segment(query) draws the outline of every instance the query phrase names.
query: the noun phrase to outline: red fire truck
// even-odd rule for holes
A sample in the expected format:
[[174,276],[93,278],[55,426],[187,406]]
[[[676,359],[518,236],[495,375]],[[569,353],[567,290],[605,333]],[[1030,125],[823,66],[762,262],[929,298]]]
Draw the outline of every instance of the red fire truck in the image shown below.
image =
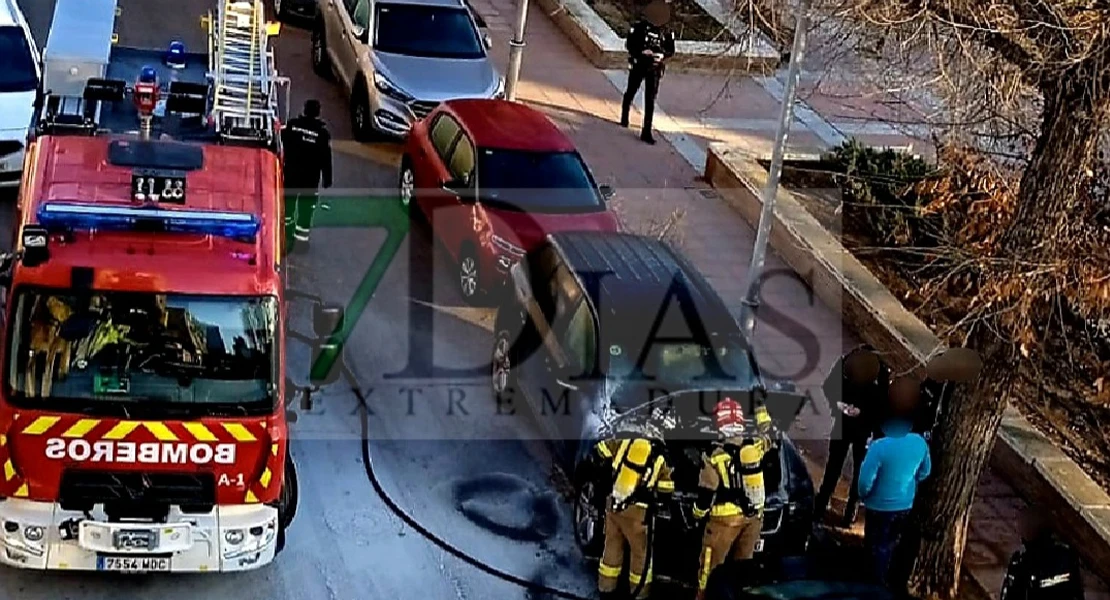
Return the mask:
[[[0,546],[0,563],[19,568],[151,572],[244,571],[270,563],[282,548],[298,502],[295,469],[289,453],[285,402],[279,139],[276,94],[279,84],[269,51],[261,1],[226,1],[208,21],[212,42],[208,53],[189,53],[177,42],[161,52],[108,45],[107,61],[74,91],[66,89],[87,65],[54,64],[47,51],[45,85],[37,131],[29,145],[18,205],[16,250],[6,259],[2,386],[0,390]],[[96,31],[96,18],[116,18],[115,0],[58,0],[51,38],[73,35],[75,27]]]

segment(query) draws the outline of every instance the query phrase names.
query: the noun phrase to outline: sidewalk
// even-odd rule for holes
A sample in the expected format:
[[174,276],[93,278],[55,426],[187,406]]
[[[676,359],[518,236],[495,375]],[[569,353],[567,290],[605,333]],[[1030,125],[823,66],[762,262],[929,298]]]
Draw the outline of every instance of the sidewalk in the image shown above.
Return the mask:
[[[679,209],[685,211],[683,252],[696,264],[734,311],[738,311],[755,234],[700,178],[709,142],[726,141],[747,146],[755,153],[769,154],[781,100],[782,82],[780,76],[757,78],[668,73],[662,83],[656,114],[656,127],[666,141],[651,147],[638,141],[638,129],[623,130],[618,124],[625,72],[596,70],[540,11],[533,9],[528,21],[526,49],[518,98],[542,109],[568,131],[602,183],[614,184],[622,201],[625,220],[636,226]],[[813,302],[795,277],[773,277],[764,287],[765,318],[761,319],[755,342],[757,357],[770,373],[790,377],[808,389],[816,389],[836,358],[858,342],[851,332],[843,330],[836,308]],[[873,120],[876,116],[911,121],[877,94],[854,92],[855,75],[842,75],[836,95],[816,89],[813,73],[804,75],[800,93],[809,105],[798,110],[790,138],[791,151],[818,152],[853,136],[873,145],[924,147],[899,129]],[[1007,484],[988,471],[981,480],[973,512],[964,566],[996,598],[1008,558],[1018,545],[1017,516],[1028,507]],[[814,465],[824,464],[830,421],[826,408],[806,409],[792,432]],[[513,0],[472,0],[472,6],[486,19],[500,65],[506,65],[511,21],[515,9]],[[1105,584],[1088,573],[1088,600],[1110,600]],[[777,257],[770,257],[766,268],[783,274],[790,271]],[[633,114],[633,127],[639,124],[639,114]]]

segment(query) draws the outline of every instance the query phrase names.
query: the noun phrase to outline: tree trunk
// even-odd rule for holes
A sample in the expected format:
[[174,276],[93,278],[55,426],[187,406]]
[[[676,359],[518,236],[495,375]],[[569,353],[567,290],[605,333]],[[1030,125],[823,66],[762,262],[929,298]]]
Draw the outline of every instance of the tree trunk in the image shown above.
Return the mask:
[[1006,391],[1010,388],[1014,365],[1007,358],[1009,344],[1001,340],[987,328],[981,327],[983,333],[968,341],[984,355],[985,367],[976,383],[957,388],[942,418],[932,441],[932,475],[922,487],[915,508],[914,520],[920,544],[908,583],[910,595],[931,600],[950,600],[956,597],[963,551],[966,540],[970,511],[980,476],[989,458],[1006,403]]
[[[1018,369],[1036,369],[1041,359],[1031,347],[1032,357],[1022,357],[1015,339],[1044,340],[1049,328],[1055,285],[1051,274],[1030,278],[1030,291],[1039,296],[1034,303],[1017,306],[1010,299],[1004,303],[1024,312],[1017,320],[993,318],[990,322],[975,324],[967,346],[978,349],[985,365],[978,381],[958,389],[933,439],[933,474],[922,488],[914,520],[920,528],[920,543],[907,584],[910,595],[928,600],[952,600],[956,597],[971,508],[980,476],[988,461],[1008,398],[1021,393],[1040,393],[1020,384],[1014,372]],[[1058,260],[1071,260],[1066,250],[1076,226],[1089,183],[1088,167],[1094,164],[1110,98],[1081,67],[1043,86],[1044,105],[1041,134],[1023,175],[1015,213],[1002,237],[997,257],[1004,266],[998,277],[1011,278],[1022,272],[1037,270],[1034,265],[1059,264]],[[1014,327],[1022,328],[1031,323],[1031,339]]]

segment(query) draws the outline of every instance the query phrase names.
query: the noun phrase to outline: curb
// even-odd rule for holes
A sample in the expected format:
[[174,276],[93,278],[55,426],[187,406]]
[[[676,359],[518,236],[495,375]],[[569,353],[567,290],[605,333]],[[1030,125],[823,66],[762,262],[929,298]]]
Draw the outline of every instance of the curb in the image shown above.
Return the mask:
[[[585,0],[537,0],[539,4],[553,22],[594,66],[601,69],[626,69],[628,64],[624,41],[597,13]],[[763,35],[758,35],[752,51],[745,49],[741,43],[676,41],[676,54],[667,65],[672,71],[701,72],[736,72],[765,74],[773,72],[782,59]]]
[[[862,339],[886,354],[898,369],[918,367],[942,343],[918,318],[911,313],[802,206],[792,192],[779,188],[769,244],[790,267],[798,273],[812,273],[812,289],[825,303],[841,307],[844,321],[858,331]],[[1007,407],[990,462],[1032,506],[1050,506],[1059,531],[1077,549],[1093,571],[1105,580],[1110,574],[1110,496],[1075,463],[1025,419],[1015,408]],[[755,227],[762,207],[760,195],[767,171],[741,149],[718,143],[710,144],[704,178],[720,192],[728,205]]]

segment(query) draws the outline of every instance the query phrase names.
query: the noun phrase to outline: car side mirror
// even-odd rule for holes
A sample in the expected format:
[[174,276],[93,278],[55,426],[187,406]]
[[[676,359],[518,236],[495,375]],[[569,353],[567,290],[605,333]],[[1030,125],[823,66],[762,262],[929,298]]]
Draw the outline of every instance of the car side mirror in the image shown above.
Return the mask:
[[612,186],[608,185],[599,185],[599,192],[605,201],[611,200],[615,194],[615,190]]
[[442,189],[446,192],[456,196],[462,201],[466,203],[472,203],[476,201],[476,197],[469,184],[469,180],[465,178],[459,178],[450,180],[442,185]]
[[488,34],[482,34],[482,40],[483,44],[487,50],[492,49],[493,45],[492,40]]

